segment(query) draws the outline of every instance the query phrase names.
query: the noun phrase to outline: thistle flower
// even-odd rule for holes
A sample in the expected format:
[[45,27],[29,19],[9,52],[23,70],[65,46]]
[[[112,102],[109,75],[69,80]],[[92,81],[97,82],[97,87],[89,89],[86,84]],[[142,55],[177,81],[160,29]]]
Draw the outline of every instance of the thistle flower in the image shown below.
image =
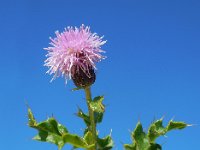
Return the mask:
[[[90,27],[82,25],[80,28],[76,28],[71,27],[65,28],[64,32],[60,33],[57,31],[55,32],[56,36],[54,39],[50,38],[51,42],[50,43],[50,47],[44,49],[48,51],[47,58],[45,62],[45,66],[49,67],[49,70],[46,72],[50,74],[54,74],[53,78],[52,79],[53,81],[56,77],[63,76],[64,76],[66,81],[72,79],[73,79],[74,82],[76,86],[80,86],[83,87],[87,86],[95,81],[95,76],[94,69],[96,69],[96,67],[95,63],[100,61],[106,57],[99,54],[105,51],[101,50],[101,46],[105,44],[107,42],[102,40],[103,37],[99,37],[96,33],[92,33],[90,30]],[[90,83],[87,81],[91,80]]]

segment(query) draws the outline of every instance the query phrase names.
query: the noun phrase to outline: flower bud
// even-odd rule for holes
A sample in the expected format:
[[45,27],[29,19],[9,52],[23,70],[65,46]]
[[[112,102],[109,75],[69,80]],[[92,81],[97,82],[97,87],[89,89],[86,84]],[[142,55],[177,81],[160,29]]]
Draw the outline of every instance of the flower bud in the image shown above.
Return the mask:
[[91,85],[95,82],[96,77],[93,67],[91,66],[88,67],[87,72],[84,72],[78,65],[74,65],[72,68],[73,72],[72,70],[72,74],[71,76],[74,83],[77,87],[81,88],[85,88]]

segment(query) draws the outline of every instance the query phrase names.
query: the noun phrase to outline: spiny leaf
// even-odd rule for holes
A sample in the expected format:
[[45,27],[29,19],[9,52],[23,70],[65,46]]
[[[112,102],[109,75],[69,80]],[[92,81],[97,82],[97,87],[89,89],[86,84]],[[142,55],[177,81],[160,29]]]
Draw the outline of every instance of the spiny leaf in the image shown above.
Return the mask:
[[33,126],[30,127],[34,128],[38,130],[38,135],[36,135],[33,139],[40,141],[47,142],[49,142],[57,145],[59,148],[60,149],[64,146],[64,142],[62,138],[62,135],[66,134],[67,133],[68,133],[67,129],[62,125],[58,123],[55,119],[56,118],[48,118],[46,121],[36,124]]
[[137,145],[137,146],[139,150],[144,150],[148,148],[149,146],[149,144],[148,139],[146,134],[143,130],[143,129],[142,125],[139,121],[138,124],[137,124],[135,129],[132,134],[132,137]]
[[64,145],[65,144],[61,136],[53,133],[47,132],[40,130],[38,135],[37,135],[32,139],[44,142],[49,142],[57,145],[60,150]]
[[159,120],[154,121],[150,126],[147,133],[144,132],[142,126],[140,122],[137,124],[135,129],[132,133],[133,144],[125,144],[124,147],[127,150],[161,150],[162,148],[159,144],[155,143],[156,139],[160,136],[164,135],[169,131],[176,129],[182,129],[188,126],[186,123],[182,122],[176,122],[171,120],[165,128],[163,125],[163,119],[159,119]]
[[103,113],[105,111],[104,104],[103,106],[102,102],[104,98],[103,96],[99,96],[95,97],[93,101],[90,102],[90,106],[94,112],[96,112]]
[[94,112],[95,122],[96,123],[101,123],[103,118],[103,113],[99,112]]
[[125,150],[137,150],[136,147],[136,145],[134,144],[124,144],[124,146]]
[[114,144],[112,139],[110,135],[109,136],[105,136],[107,137],[101,139],[101,138],[98,137],[97,140],[97,149],[100,150],[108,150],[112,149]]
[[57,128],[58,126],[58,130],[61,135],[65,135],[63,134],[68,133],[68,130],[65,128],[67,127],[65,127],[61,124],[58,123]]
[[37,124],[37,123],[32,112],[30,108],[28,108],[28,124],[29,126],[33,126]]
[[182,129],[186,127],[187,125],[186,123],[182,122],[175,122],[171,120],[168,124],[167,127],[164,127],[163,124],[163,119],[159,119],[161,120],[158,120],[152,123],[149,128],[148,132],[148,136],[149,140],[151,143],[155,141],[157,137],[164,135],[169,131],[171,130],[178,129]]
[[84,120],[85,124],[89,127],[91,123],[90,124],[90,119],[88,115],[86,114],[79,108],[78,113],[76,115]]
[[29,125],[29,126],[38,130],[38,135],[37,135],[32,139],[44,142],[49,142],[57,145],[60,150],[66,143],[73,145],[74,147],[81,148],[85,148],[89,149],[91,146],[92,145],[88,145],[86,141],[81,137],[78,137],[80,136],[74,134],[70,134],[66,128],[61,124],[57,122],[55,118],[49,118],[45,121],[38,123],[36,121],[32,113],[30,108],[28,109]]
[[87,132],[86,134],[85,132],[84,139],[88,145],[91,145],[91,150],[94,149],[95,145],[93,143],[93,139],[92,132],[88,131]]
[[65,143],[69,143],[74,146],[80,148],[88,148],[89,147],[85,140],[77,135],[73,134],[66,133],[63,137],[63,139]]
[[188,126],[189,125],[183,122],[176,122],[171,120],[167,126],[166,128],[167,132],[171,130],[178,129],[182,129]]
[[93,141],[92,137],[93,139],[92,132],[88,131],[86,134],[85,132],[84,139],[88,145],[92,144],[92,139]]
[[61,136],[63,133],[63,132],[66,133],[68,132],[66,128],[60,124],[58,124],[58,122],[54,119],[56,118],[48,118],[46,121],[39,123],[34,127],[40,130],[45,130],[43,131],[54,133]]
[[161,119],[156,121],[151,124],[148,130],[148,136],[149,140],[151,143],[155,141],[155,139],[161,135],[163,135],[167,132],[166,131],[162,124],[163,120]]
[[135,129],[132,133],[132,136],[135,141],[138,142],[142,139],[145,138],[146,135],[144,131],[143,130],[142,124],[139,122],[138,122]]
[[158,144],[151,143],[148,149],[149,150],[162,150],[162,147]]

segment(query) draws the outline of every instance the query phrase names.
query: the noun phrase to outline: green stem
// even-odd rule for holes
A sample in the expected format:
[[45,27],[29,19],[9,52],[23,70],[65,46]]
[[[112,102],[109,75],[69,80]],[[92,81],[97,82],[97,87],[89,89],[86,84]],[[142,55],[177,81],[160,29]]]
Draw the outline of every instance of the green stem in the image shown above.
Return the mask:
[[97,141],[96,132],[96,126],[95,122],[94,113],[90,106],[90,103],[92,100],[90,87],[87,87],[84,89],[85,91],[87,103],[89,114],[91,124],[91,128],[90,126],[89,129],[92,133],[93,138],[93,142],[95,145],[95,150],[96,150],[97,144],[96,146]]

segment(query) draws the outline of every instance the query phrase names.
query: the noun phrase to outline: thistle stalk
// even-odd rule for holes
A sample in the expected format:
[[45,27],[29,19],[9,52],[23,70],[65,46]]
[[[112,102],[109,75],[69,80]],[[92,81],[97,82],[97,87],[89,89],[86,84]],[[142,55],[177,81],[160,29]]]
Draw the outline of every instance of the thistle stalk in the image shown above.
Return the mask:
[[90,106],[90,103],[92,100],[90,87],[91,86],[87,87],[83,90],[85,90],[87,105],[90,119],[91,124],[89,128],[89,129],[92,133],[92,138],[93,136],[92,140],[93,139],[92,143],[95,145],[95,149],[94,150],[98,149],[97,148],[97,142],[96,131],[96,127],[94,115],[94,112]]

